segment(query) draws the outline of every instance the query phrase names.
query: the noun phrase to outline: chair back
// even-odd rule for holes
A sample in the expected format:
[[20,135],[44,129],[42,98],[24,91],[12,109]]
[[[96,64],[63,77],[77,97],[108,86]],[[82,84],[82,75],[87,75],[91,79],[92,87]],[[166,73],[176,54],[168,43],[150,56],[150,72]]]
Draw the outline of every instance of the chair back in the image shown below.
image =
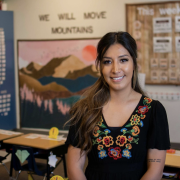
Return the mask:
[[[29,171],[33,172],[38,175],[43,176],[44,174],[44,172],[38,170],[37,165],[35,161],[33,149],[34,148],[22,146],[13,145],[12,152],[12,159],[13,163],[12,161],[13,168],[17,171],[21,170],[22,171]],[[30,155],[26,158],[27,162],[26,164],[22,164],[16,155],[17,150],[22,150],[20,151],[26,150],[29,154]]]

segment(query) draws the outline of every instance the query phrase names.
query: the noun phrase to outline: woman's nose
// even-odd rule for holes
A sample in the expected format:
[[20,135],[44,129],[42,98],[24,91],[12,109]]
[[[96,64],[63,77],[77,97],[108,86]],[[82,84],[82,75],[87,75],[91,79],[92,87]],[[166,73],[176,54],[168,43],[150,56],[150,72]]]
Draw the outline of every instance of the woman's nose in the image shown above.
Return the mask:
[[113,63],[112,71],[113,73],[117,73],[120,72],[120,65],[117,63]]

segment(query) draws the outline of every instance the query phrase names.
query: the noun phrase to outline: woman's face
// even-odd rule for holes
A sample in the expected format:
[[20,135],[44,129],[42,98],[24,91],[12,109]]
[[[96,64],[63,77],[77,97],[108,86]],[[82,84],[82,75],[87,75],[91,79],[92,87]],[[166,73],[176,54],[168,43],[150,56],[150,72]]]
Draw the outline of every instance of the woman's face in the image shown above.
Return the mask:
[[110,90],[119,91],[123,90],[124,89],[132,88],[131,85],[133,73],[134,66],[133,64],[133,60],[131,56],[127,50],[120,44],[114,44],[109,47],[103,57],[102,62],[102,73],[105,80],[109,86]]

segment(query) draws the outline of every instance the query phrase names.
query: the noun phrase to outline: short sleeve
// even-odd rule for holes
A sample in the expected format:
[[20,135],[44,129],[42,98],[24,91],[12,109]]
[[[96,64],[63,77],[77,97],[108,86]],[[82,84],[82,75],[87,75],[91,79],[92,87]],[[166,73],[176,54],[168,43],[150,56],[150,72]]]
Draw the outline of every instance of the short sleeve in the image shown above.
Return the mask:
[[69,131],[66,142],[65,143],[68,148],[69,145],[70,144],[75,147],[77,147],[78,143],[78,137],[76,133],[77,133],[77,125],[76,124],[71,126],[70,125]]
[[170,149],[170,144],[169,129],[167,117],[166,111],[163,105],[158,101],[154,101],[154,102],[152,105],[152,112],[150,120],[148,135],[148,141],[147,148],[150,149],[154,149],[165,150]]

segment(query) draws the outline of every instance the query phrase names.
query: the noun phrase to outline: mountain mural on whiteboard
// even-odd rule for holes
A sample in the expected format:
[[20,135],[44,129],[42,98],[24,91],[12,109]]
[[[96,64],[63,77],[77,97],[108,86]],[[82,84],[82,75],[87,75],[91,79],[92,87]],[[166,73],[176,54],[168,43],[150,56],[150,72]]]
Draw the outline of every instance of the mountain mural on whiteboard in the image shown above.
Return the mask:
[[[99,40],[97,39],[82,39],[80,40],[65,40],[43,41],[18,41],[19,65],[19,84],[21,105],[21,127],[34,128],[42,128],[49,129],[54,126],[58,127],[59,129],[63,130],[63,124],[70,118],[69,113],[69,109],[74,103],[80,99],[80,97],[85,90],[97,81],[99,74],[96,70],[95,66],[96,52],[96,47]],[[66,126],[64,130],[69,129]]]

